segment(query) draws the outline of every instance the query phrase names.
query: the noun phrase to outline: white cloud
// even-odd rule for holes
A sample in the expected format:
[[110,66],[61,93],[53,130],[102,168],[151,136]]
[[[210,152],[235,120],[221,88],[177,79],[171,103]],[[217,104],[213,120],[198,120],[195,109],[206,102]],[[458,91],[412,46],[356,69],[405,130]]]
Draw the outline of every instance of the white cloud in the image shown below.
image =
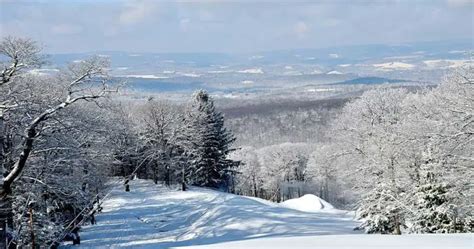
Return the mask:
[[328,19],[323,19],[321,23],[323,26],[330,27],[335,27],[341,24],[342,22],[341,20],[334,18],[326,18]]
[[264,56],[260,55],[254,55],[250,57],[249,56],[249,60],[256,60],[264,58]]
[[68,35],[75,34],[79,33],[83,31],[83,29],[82,27],[78,25],[62,24],[58,24],[51,27],[51,31],[53,34],[57,34]]
[[156,7],[156,6],[152,1],[142,0],[143,1],[138,1],[128,2],[126,3],[124,8],[120,14],[119,19],[120,23],[128,25],[129,24],[135,24],[140,22],[153,13]]
[[452,7],[468,7],[470,5],[474,5],[474,1],[472,0],[447,0],[447,4]]
[[190,22],[190,19],[188,18],[183,18],[185,19],[181,19],[180,22],[181,24],[185,24]]
[[294,28],[294,31],[299,39],[304,38],[306,34],[309,30],[309,29],[308,25],[304,22],[302,21],[298,21],[300,22],[297,22]]
[[188,30],[189,25],[191,21],[189,18],[185,18],[181,19],[179,23],[180,27],[181,30],[186,31]]
[[[229,3],[210,4],[214,0],[180,2],[155,0],[81,1],[77,4],[39,4],[35,1],[1,0],[0,15],[4,12],[5,16],[0,22],[0,36],[11,35],[30,37],[46,45],[48,52],[86,51],[91,50],[108,50],[167,51],[171,52],[188,51],[243,52],[293,48],[330,47],[359,44],[390,43],[402,43],[406,41],[438,40],[441,36],[456,39],[471,39],[466,29],[472,21],[472,0],[454,0],[418,1],[408,4],[398,0],[375,4],[349,3],[343,5],[323,2],[286,4],[248,4],[241,1],[221,0]],[[60,34],[72,34],[79,31],[82,26],[81,36]],[[300,59],[313,60],[309,55],[302,55]],[[373,35],[367,36],[368,31]],[[66,24],[80,26],[75,27]]]

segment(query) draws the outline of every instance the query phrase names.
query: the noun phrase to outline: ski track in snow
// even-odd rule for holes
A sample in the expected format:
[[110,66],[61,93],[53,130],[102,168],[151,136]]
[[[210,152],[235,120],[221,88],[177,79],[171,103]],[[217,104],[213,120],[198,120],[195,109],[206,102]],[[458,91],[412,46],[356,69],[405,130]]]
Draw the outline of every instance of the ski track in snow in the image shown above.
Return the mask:
[[343,211],[333,212],[307,213],[281,207],[276,204],[262,200],[219,192],[203,188],[193,188],[185,192],[174,190],[143,180],[133,180],[130,187],[131,192],[125,192],[122,186],[115,187],[110,196],[103,204],[103,212],[96,216],[97,224],[92,226],[83,226],[80,233],[82,245],[73,247],[66,245],[62,247],[67,248],[170,248],[197,245],[206,245],[223,242],[258,238],[342,234],[351,234],[356,233],[353,229],[357,224],[349,213]]

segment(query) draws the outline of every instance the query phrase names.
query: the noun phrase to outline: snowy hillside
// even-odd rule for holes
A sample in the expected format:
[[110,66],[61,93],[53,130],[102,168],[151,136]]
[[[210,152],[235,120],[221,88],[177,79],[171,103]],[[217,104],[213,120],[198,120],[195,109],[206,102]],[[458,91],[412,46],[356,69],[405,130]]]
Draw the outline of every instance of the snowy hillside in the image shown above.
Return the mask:
[[151,181],[136,180],[131,183],[131,192],[124,192],[122,186],[117,186],[105,202],[103,212],[97,216],[97,225],[83,227],[81,234],[81,248],[104,248],[117,247],[140,248],[165,248],[195,245],[205,245],[221,242],[268,237],[279,237],[342,234],[349,234],[354,233],[353,229],[357,224],[352,217],[344,212],[334,213],[307,213],[281,207],[274,203],[256,198],[251,198],[224,193],[201,188],[193,188],[189,191],[185,192],[170,190],[164,187],[155,185]]
[[[165,187],[154,185],[151,181],[136,180],[131,183],[131,192],[125,192],[121,185],[116,185],[110,196],[105,202],[103,212],[97,216],[98,225],[82,227],[80,248],[178,248],[191,246],[194,248],[333,248],[366,248],[362,245],[369,245],[373,248],[381,248],[387,241],[396,248],[423,248],[419,246],[424,244],[428,248],[469,248],[470,239],[469,235],[431,236],[388,236],[356,234],[353,229],[357,224],[347,212],[335,209],[314,195],[308,195],[279,205],[265,200],[234,195],[201,188],[194,188],[186,192],[170,190]],[[284,205],[293,208],[303,208],[304,204],[313,205],[315,200],[332,212],[319,212],[313,207],[312,212],[303,212],[281,207]]]

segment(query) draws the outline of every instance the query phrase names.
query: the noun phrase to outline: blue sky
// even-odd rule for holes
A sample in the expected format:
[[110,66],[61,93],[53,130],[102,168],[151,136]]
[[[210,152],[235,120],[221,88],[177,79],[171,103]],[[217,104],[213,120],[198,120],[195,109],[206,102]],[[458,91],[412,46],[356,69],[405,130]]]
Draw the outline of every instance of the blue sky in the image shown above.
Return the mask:
[[77,52],[111,50],[138,52],[245,52],[280,49],[303,48],[315,48],[346,45],[369,44],[394,44],[408,42],[460,39],[474,39],[473,19],[474,7],[473,0],[398,0],[376,1],[338,0],[294,1],[288,0],[270,1],[218,0],[196,1],[170,1],[148,0],[127,1],[111,0],[70,0],[66,1],[0,0],[0,36],[10,35],[31,37],[42,44],[47,52]]

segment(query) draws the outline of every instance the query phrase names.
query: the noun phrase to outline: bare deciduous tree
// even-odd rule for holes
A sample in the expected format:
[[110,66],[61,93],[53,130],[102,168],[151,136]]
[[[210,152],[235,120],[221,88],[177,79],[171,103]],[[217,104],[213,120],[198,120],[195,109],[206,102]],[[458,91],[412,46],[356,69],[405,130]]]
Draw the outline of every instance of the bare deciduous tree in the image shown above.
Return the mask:
[[0,196],[8,195],[11,191],[11,185],[20,174],[25,166],[29,155],[33,147],[34,140],[41,132],[38,128],[42,123],[50,118],[61,110],[78,101],[91,101],[103,97],[112,91],[107,84],[108,80],[105,69],[108,65],[108,61],[104,60],[99,57],[94,57],[85,61],[72,66],[69,69],[70,73],[66,77],[73,79],[66,85],[67,93],[64,99],[59,103],[52,107],[45,110],[33,119],[24,130],[24,140],[20,155],[13,168],[4,179]]
[[[28,165],[28,159],[37,141],[44,138],[43,133],[62,123],[58,121],[61,111],[78,102],[83,101],[96,101],[114,90],[109,85],[110,80],[107,74],[108,60],[100,57],[93,57],[78,63],[73,63],[64,71],[47,77],[43,79],[37,79],[41,76],[28,73],[28,71],[37,68],[43,64],[43,56],[40,54],[41,50],[33,40],[7,37],[0,44],[0,53],[6,60],[1,63],[3,68],[0,74],[0,149],[0,159],[2,159],[2,168],[5,168],[3,164],[3,150],[5,143],[4,115],[7,110],[18,109],[17,113],[23,113],[26,123],[23,128],[23,135],[21,144],[17,149],[11,148],[10,153],[14,161],[13,165],[7,167],[0,189],[0,246],[4,246],[6,239],[7,218],[12,216],[11,204],[12,185],[19,177]],[[44,92],[44,96],[37,96],[41,91],[27,93],[30,86],[40,82],[47,82],[44,86],[51,87],[55,94]],[[31,98],[37,99],[36,104],[32,105]],[[48,122],[52,119],[56,122]]]

